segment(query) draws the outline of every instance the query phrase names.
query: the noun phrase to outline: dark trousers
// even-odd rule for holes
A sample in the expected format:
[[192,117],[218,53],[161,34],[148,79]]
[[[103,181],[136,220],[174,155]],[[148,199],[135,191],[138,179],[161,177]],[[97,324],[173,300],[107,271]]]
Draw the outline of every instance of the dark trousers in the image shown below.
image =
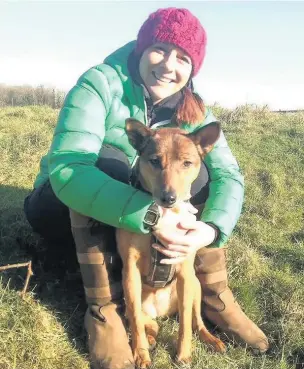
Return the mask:
[[[26,198],[24,202],[24,209],[27,219],[34,231],[41,235],[41,236],[52,244],[57,243],[61,248],[65,244],[70,245],[74,245],[73,237],[71,231],[69,212],[68,208],[57,198],[48,180],[47,182],[32,191]],[[117,180],[125,183],[129,183],[130,178],[132,171],[128,160],[125,154],[121,151],[110,146],[105,145],[102,150],[100,157],[97,162],[96,166],[111,177]],[[193,182],[191,190],[191,203],[194,205],[204,203],[208,195],[208,188],[209,178],[208,171],[203,163],[197,179]]]

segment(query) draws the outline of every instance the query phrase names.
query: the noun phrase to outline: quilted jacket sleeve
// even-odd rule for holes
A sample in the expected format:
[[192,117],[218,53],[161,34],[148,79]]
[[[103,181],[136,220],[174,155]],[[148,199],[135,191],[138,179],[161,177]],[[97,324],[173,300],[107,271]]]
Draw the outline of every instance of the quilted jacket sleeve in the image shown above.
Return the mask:
[[[220,230],[220,234],[216,243],[211,245],[211,247],[221,247],[226,243],[238,220],[241,212],[244,195],[244,179],[237,162],[231,151],[222,131],[219,139],[211,152],[207,154],[204,161],[208,169],[210,178],[209,192],[209,196],[204,208],[201,218],[202,221],[213,224]],[[205,124],[216,120],[210,111],[206,118]]]
[[143,219],[147,209],[151,203],[151,196],[113,179],[94,166],[102,146],[105,133],[105,120],[111,105],[113,93],[111,89],[114,83],[109,84],[108,79],[116,77],[109,72],[105,73],[98,69],[92,68],[81,77],[76,85],[69,93],[66,98],[58,120],[49,154],[49,164],[50,182],[57,197],[67,206],[80,213],[116,227],[125,228],[136,233],[147,233],[143,226]]

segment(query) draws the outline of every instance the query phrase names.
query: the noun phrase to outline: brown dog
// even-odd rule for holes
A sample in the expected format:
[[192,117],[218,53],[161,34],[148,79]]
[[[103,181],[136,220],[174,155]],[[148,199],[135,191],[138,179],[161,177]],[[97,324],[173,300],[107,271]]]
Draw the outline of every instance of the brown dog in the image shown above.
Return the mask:
[[[151,247],[151,235],[141,235],[129,232],[123,229],[117,229],[116,233],[118,250],[123,262],[123,284],[128,318],[130,325],[134,358],[136,366],[140,368],[148,368],[151,364],[149,352],[149,346],[156,343],[155,339],[158,332],[158,326],[154,318],[162,316],[169,316],[177,312],[179,313],[179,328],[177,358],[178,362],[189,362],[191,357],[192,325],[198,332],[200,339],[215,350],[221,352],[225,351],[225,345],[217,338],[208,332],[201,318],[201,288],[198,280],[195,275],[194,266],[195,255],[191,255],[181,264],[177,265],[174,278],[170,284],[162,288],[152,288],[141,281],[148,274]],[[156,203],[164,207],[178,207],[181,203],[190,198],[190,191],[191,185],[198,175],[203,158],[213,147],[220,134],[220,127],[218,123],[212,123],[190,134],[178,128],[163,128],[156,131],[133,119],[126,119],[126,131],[130,142],[139,154],[139,180],[143,188],[151,193]]]

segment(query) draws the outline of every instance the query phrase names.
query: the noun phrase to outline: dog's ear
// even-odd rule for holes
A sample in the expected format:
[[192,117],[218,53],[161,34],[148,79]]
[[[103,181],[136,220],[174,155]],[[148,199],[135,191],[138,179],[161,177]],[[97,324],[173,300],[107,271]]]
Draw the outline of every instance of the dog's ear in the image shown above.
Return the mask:
[[188,135],[187,136],[192,139],[197,146],[199,152],[201,156],[205,156],[207,153],[211,151],[215,143],[218,139],[220,135],[221,128],[219,123],[217,122],[213,122],[211,123],[206,125],[201,128],[193,133],[192,133]]
[[146,126],[144,124],[137,120],[132,118],[128,118],[125,122],[125,130],[127,134],[130,143],[140,154],[148,142],[149,138],[155,134],[155,131],[154,131]]

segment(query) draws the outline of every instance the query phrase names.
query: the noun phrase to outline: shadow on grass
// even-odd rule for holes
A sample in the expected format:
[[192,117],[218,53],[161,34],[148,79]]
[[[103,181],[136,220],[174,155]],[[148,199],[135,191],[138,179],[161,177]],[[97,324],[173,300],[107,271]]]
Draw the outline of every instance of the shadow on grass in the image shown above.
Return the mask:
[[304,346],[302,349],[298,349],[291,353],[293,354],[291,355],[287,358],[288,362],[289,363],[295,365],[295,369],[304,369]]
[[[23,210],[23,201],[30,191],[10,186],[0,186],[0,265],[13,264],[32,260],[34,275],[30,278],[29,290],[33,291],[36,299],[50,310],[64,327],[70,339],[81,354],[86,353],[83,325],[83,319],[86,307],[84,293],[74,245],[66,245],[54,242],[50,243],[46,242],[33,232],[25,217]],[[12,269],[1,273],[2,283],[9,283],[11,289],[19,290],[23,288],[26,275],[26,268]]]
[[[298,273],[302,274],[304,271],[304,249],[295,245],[293,248],[289,247],[280,247],[280,248],[269,245],[261,246],[260,245],[259,249],[265,256],[274,260],[277,266],[279,264],[283,265],[287,263],[291,268],[294,273]],[[291,236],[293,241],[295,237],[299,238],[300,232],[298,232],[297,235]],[[300,235],[303,237],[303,234]]]

